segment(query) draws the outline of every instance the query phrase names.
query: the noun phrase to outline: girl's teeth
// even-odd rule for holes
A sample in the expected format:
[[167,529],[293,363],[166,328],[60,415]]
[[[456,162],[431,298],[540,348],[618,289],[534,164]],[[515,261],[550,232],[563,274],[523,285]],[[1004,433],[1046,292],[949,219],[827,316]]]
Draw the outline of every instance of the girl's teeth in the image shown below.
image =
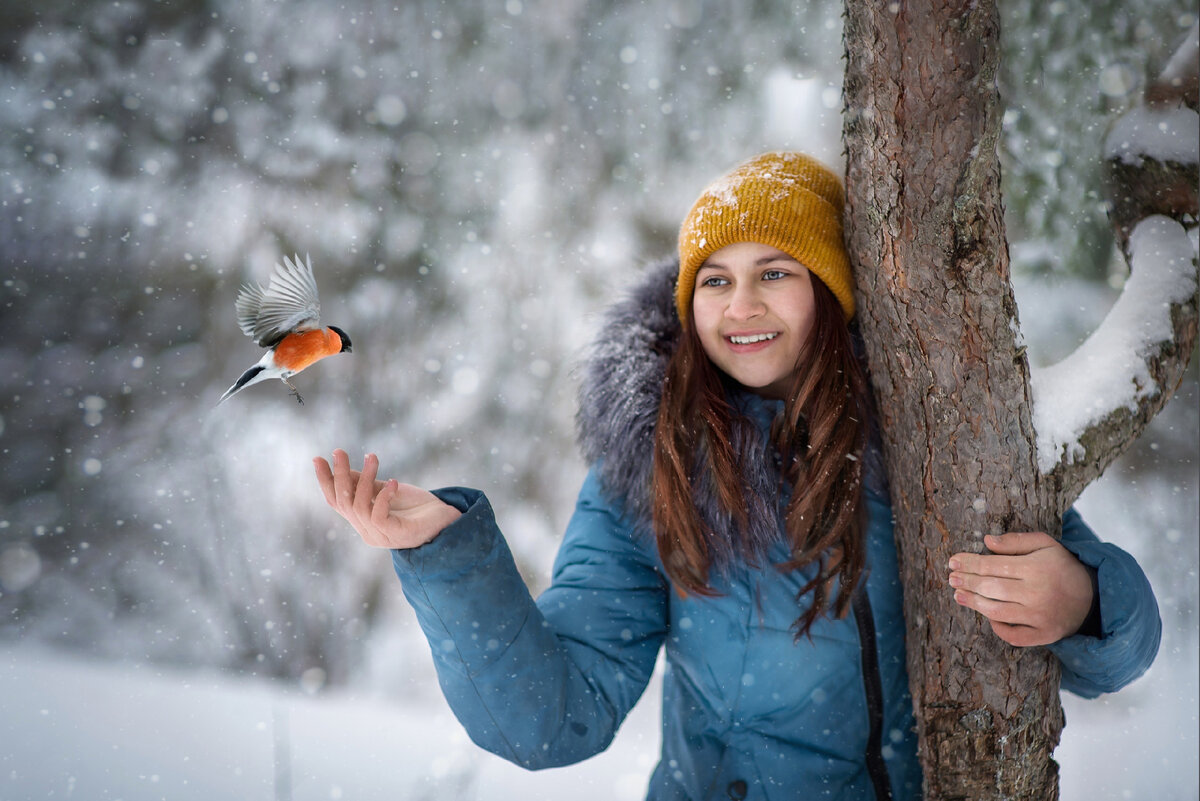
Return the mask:
[[752,344],[757,342],[771,340],[778,335],[771,332],[771,334],[760,334],[748,336],[731,336],[730,341],[735,344]]

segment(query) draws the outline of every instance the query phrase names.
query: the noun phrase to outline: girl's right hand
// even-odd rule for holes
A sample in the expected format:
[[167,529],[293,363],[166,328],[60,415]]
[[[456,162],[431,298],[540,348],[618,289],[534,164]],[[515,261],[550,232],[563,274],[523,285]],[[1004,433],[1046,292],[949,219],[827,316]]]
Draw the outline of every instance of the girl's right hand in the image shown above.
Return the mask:
[[362,471],[350,470],[347,452],[337,448],[333,453],[333,467],[323,458],[317,457],[313,460],[317,478],[328,504],[351,524],[366,544],[376,547],[403,549],[415,548],[432,540],[447,526],[459,518],[461,513],[426,490],[410,485],[400,484],[394,479],[383,481],[377,480],[378,456],[371,454],[366,455]]

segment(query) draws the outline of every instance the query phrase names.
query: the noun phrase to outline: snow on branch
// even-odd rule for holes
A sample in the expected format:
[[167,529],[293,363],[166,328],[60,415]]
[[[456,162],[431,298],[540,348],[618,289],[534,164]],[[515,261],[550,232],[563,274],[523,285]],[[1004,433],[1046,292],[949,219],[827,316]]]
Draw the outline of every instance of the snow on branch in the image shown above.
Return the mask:
[[1200,117],[1197,113],[1197,73],[1200,68],[1200,22],[1192,26],[1160,73],[1145,89],[1144,103],[1129,110],[1118,119],[1104,139],[1104,158],[1109,161],[1118,160],[1126,164],[1136,165],[1146,159],[1162,163],[1172,162],[1181,165],[1195,165],[1198,154],[1197,142],[1200,135]]
[[1162,108],[1139,106],[1122,116],[1109,133],[1105,141],[1105,159],[1118,159],[1127,164],[1138,164],[1147,157],[1160,162],[1174,162],[1180,164],[1195,164],[1197,159],[1196,141],[1200,134],[1200,115],[1186,107]]
[[1195,308],[1197,289],[1197,254],[1195,240],[1179,221],[1158,214],[1139,222],[1129,240],[1131,274],[1120,297],[1099,328],[1075,352],[1055,365],[1030,371],[1039,468],[1046,475],[1060,466],[1095,460],[1100,454],[1089,454],[1084,444],[1087,434],[1122,409],[1135,417],[1148,402],[1169,394],[1175,387],[1158,385],[1156,363],[1176,339],[1174,316],[1180,307],[1189,303]]

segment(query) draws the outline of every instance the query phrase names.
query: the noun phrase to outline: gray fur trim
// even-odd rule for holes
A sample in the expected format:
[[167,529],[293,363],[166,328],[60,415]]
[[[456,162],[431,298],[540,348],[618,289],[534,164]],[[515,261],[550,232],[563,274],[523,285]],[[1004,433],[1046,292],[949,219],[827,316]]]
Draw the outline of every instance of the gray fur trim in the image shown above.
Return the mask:
[[580,448],[585,461],[599,466],[601,484],[610,498],[622,500],[629,512],[644,523],[650,519],[649,487],[651,478],[653,433],[667,365],[679,341],[681,331],[674,300],[675,278],[679,268],[676,259],[652,264],[643,279],[626,298],[612,305],[605,313],[598,336],[588,350],[582,374],[576,423]]

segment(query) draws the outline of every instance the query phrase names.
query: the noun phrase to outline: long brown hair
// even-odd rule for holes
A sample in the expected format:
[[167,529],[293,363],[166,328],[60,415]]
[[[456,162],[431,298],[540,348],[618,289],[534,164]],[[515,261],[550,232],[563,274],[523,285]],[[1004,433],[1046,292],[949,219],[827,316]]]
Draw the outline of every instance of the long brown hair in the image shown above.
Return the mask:
[[[785,523],[791,559],[776,566],[781,572],[817,565],[817,574],[798,592],[798,602],[811,591],[811,604],[798,618],[793,627],[798,640],[829,607],[831,587],[838,585],[831,609],[839,617],[845,617],[864,568],[863,452],[866,445],[870,407],[867,383],[839,302],[822,282],[814,279],[814,321],[806,344],[802,349],[782,415],[772,425],[771,442],[781,463],[780,480],[791,487]],[[714,561],[715,533],[699,512],[693,495],[699,483],[712,487],[721,511],[735,532],[746,530],[751,512],[770,513],[758,499],[747,497],[745,454],[737,452],[734,443],[735,412],[727,392],[733,383],[705,354],[691,313],[678,347],[669,362],[654,433],[653,522],[658,548],[667,574],[681,594],[716,595],[708,580]],[[763,556],[744,540],[733,543],[739,557],[753,565]]]

